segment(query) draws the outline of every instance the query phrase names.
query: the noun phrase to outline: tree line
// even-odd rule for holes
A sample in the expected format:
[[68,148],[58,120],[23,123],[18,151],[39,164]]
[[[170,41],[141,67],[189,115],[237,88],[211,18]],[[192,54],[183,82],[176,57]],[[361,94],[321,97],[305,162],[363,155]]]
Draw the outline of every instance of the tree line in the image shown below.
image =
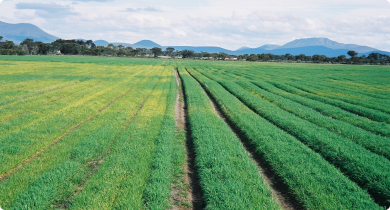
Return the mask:
[[360,65],[364,64],[379,65],[390,65],[390,56],[385,54],[375,53],[370,53],[367,57],[366,55],[358,56],[358,53],[354,51],[348,51],[347,54],[351,57],[347,58],[344,54],[336,57],[328,57],[324,55],[318,55],[308,56],[304,54],[296,55],[287,54],[283,55],[274,55],[269,53],[267,54],[260,54],[242,55],[238,56],[239,60],[254,61],[266,62],[273,61],[280,61],[310,63],[321,63],[344,64],[356,64]]
[[169,47],[164,50],[162,48],[156,47],[150,49],[144,48],[133,48],[128,46],[109,44],[106,46],[98,46],[91,40],[70,40],[58,39],[50,43],[45,43],[31,39],[26,39],[18,45],[11,41],[6,40],[2,41],[3,37],[0,35],[0,55],[77,55],[100,56],[125,57],[152,57],[156,58],[160,56],[165,56],[173,58],[193,59],[214,60],[234,60],[256,62],[287,62],[310,63],[354,64],[390,65],[390,56],[379,53],[372,53],[367,56],[363,55],[359,57],[357,52],[353,51],[348,51],[349,59],[344,54],[336,57],[328,57],[324,55],[318,55],[308,56],[304,54],[296,55],[287,54],[283,55],[276,55],[269,53],[256,54],[232,55],[223,52],[217,53],[213,53],[203,52],[197,53],[191,50],[183,50],[179,51],[174,49],[173,47]]

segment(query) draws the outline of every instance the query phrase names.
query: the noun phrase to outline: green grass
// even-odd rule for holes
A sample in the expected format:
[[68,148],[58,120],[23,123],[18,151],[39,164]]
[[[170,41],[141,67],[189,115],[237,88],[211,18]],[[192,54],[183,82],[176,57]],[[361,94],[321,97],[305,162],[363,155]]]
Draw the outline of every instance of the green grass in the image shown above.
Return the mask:
[[246,136],[254,147],[259,156],[263,157],[267,162],[283,180],[289,186],[289,190],[306,209],[327,209],[331,208],[336,209],[381,209],[373,201],[365,191],[349,180],[341,173],[322,158],[307,147],[302,144],[295,138],[282,131],[253,112],[216,82],[208,79],[194,70],[189,71],[196,77],[215,99],[224,112],[229,118]]
[[[155,107],[159,104],[166,104],[167,97],[169,88],[171,83],[169,78],[162,78],[159,83],[155,84],[156,88],[149,88],[150,92],[143,107],[134,119],[117,138],[104,160],[96,174],[85,184],[84,189],[80,194],[75,195],[71,202],[70,209],[140,209],[144,206],[143,195],[151,170],[152,161],[156,146],[156,140],[161,127],[164,116],[166,106]],[[166,76],[167,70],[165,70],[162,76]]]
[[[366,105],[366,103],[360,102],[362,100],[348,100],[344,97],[340,96],[336,99],[320,96],[320,92],[315,91],[308,88],[298,83],[294,83],[289,85],[291,85],[298,89],[299,95],[305,96],[305,97],[325,103],[330,104],[355,114],[366,117],[375,121],[384,122],[390,124],[390,115],[377,110],[370,109],[370,108],[383,109],[381,106],[375,105]],[[278,87],[279,83],[275,82],[274,84]],[[351,101],[357,104],[357,105],[349,103]],[[368,106],[369,108],[362,106],[362,104]],[[344,100],[337,100],[340,98]],[[343,102],[347,100],[348,102]],[[287,84],[282,84],[285,85]]]
[[[332,119],[310,108],[275,94],[269,92],[255,85],[256,84],[267,89],[273,90],[277,89],[271,85],[259,80],[253,82],[253,84],[249,81],[241,80],[236,80],[233,78],[226,78],[235,82],[254,95],[279,107],[287,111],[288,112],[297,116],[304,120],[308,121],[321,127],[323,127],[330,131],[343,137],[348,138],[369,150],[377,154],[382,155],[388,159],[390,159],[390,139],[388,138],[376,135],[364,130],[342,121]],[[220,79],[222,75],[218,73],[212,73],[205,71],[201,71],[201,73],[215,80],[219,80],[222,85],[224,81]],[[271,105],[271,109],[278,111],[275,107]],[[245,94],[249,97],[254,98],[247,93]],[[261,107],[265,107],[263,105],[257,104]]]
[[[270,179],[283,184],[302,209],[387,209],[390,205],[390,147],[389,143],[390,131],[390,68],[381,66],[326,65],[302,64],[194,61],[188,60],[111,58],[79,56],[0,56],[0,206],[5,209],[150,209],[191,208],[188,193],[192,187],[185,178],[186,146],[193,145],[194,166],[203,196],[200,201],[206,209],[281,209],[254,160],[248,153],[240,140],[275,174]],[[176,127],[174,109],[177,87],[173,71],[178,66],[186,97],[178,100],[186,102],[189,121],[185,130]],[[226,117],[229,125],[217,115],[211,105],[208,95],[213,98]],[[239,137],[231,131],[230,124],[239,132]],[[173,194],[182,199],[175,202]],[[186,131],[190,138],[186,140]]]
[[347,176],[354,181],[371,194],[373,198],[382,205],[389,205],[390,195],[388,189],[390,189],[390,161],[381,156],[379,156],[370,152],[348,139],[343,138],[331,132],[326,129],[309,122],[279,108],[275,105],[251,94],[233,82],[220,80],[219,82],[228,90],[242,101],[249,107],[257,113],[274,124],[291,134],[315,151],[320,154],[328,161],[333,164],[343,172]]
[[202,191],[206,209],[280,209],[280,207],[274,200],[271,195],[271,191],[260,174],[256,165],[246,152],[239,140],[230,129],[227,124],[214,113],[209,99],[200,86],[181,66],[179,72],[183,82],[184,90],[187,101],[189,124],[191,128],[191,137],[194,144],[195,156],[195,162]]
[[[9,208],[15,207],[17,210],[21,206],[25,206],[45,208],[52,205],[60,205],[63,201],[67,202],[69,195],[88,178],[92,162],[101,160],[115,141],[116,137],[123,127],[131,117],[132,113],[136,112],[146,93],[151,91],[155,83],[151,78],[143,78],[144,85],[140,84],[132,91],[127,95],[114,103],[101,113],[96,116],[76,130],[72,132],[61,141],[33,161],[21,170],[18,171],[6,180],[0,183],[3,192],[8,191],[4,189],[14,189],[7,193],[1,194],[1,198],[2,207]],[[76,170],[75,178],[69,177],[65,174],[62,175],[55,172],[59,166],[64,161],[71,161],[75,166],[79,166]],[[51,186],[47,186],[46,182],[39,181],[53,176],[66,176],[61,179],[57,178],[50,179]],[[38,195],[46,190],[45,198]],[[42,201],[38,203],[35,202],[37,195]],[[149,87],[145,85],[149,79]],[[63,188],[64,184],[70,188]],[[25,199],[30,196],[31,200]],[[125,92],[125,88],[120,91]]]
[[[159,132],[160,132],[156,140],[156,150],[152,162],[150,176],[146,187],[144,193],[145,206],[149,209],[170,209],[170,197],[172,189],[171,185],[174,173],[174,169],[175,167],[174,162],[175,128],[175,103],[177,90],[176,86],[176,82],[172,74],[171,78],[167,101],[166,112]],[[171,71],[173,71],[173,67],[171,67]]]

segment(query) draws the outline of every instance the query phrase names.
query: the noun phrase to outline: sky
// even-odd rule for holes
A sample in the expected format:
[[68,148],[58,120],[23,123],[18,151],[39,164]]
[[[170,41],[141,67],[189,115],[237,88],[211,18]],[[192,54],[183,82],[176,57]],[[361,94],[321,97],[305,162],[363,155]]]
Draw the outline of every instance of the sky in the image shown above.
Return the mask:
[[141,40],[151,40],[163,46],[175,45],[190,46],[217,46],[232,50],[245,46],[250,47],[259,47],[265,44],[277,44],[282,45],[295,39],[317,37],[325,37],[346,44],[356,44],[368,46],[383,50],[390,51],[390,0],[294,0],[194,0],[190,1],[178,0],[62,0],[51,1],[43,0],[0,0],[0,21],[11,23],[32,23],[47,32],[55,36],[66,39],[74,39],[79,38],[97,40],[101,39],[112,42],[134,43]]

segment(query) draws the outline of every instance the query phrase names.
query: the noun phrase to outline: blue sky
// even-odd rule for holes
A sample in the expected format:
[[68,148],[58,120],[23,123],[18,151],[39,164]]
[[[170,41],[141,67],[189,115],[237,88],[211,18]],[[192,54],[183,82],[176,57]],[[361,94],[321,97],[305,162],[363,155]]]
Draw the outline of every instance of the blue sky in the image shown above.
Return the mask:
[[54,1],[32,0],[0,0],[0,21],[12,23],[31,23],[56,36],[63,38],[103,39],[112,42],[122,42],[133,43],[143,39],[150,39],[162,45],[171,45],[218,46],[233,50],[243,46],[256,47],[266,44],[284,44],[297,38],[326,37],[339,42],[371,46],[383,50],[390,50],[390,0],[373,0],[369,1],[353,0],[338,1],[334,0],[289,0],[200,0],[194,1],[172,0],[135,0],[131,1],[121,0],[58,0]]

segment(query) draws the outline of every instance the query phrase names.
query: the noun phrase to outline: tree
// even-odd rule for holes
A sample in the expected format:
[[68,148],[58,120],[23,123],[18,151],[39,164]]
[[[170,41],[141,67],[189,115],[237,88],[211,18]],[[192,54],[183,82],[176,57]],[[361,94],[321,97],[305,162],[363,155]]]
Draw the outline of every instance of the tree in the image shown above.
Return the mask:
[[38,54],[44,55],[48,54],[47,53],[50,49],[50,44],[46,43],[38,42],[36,42],[36,46],[38,47]]
[[94,44],[92,40],[88,40],[84,43],[89,47],[92,47],[92,44]]
[[125,47],[123,45],[119,45],[117,46],[120,51],[121,49]]
[[301,54],[297,56],[296,55],[297,60],[305,61],[306,57],[306,55],[305,54]]
[[245,59],[248,61],[257,61],[259,59],[258,55],[254,54],[252,54]]
[[221,52],[220,52],[218,57],[222,60],[225,60],[229,55],[227,53]]
[[110,43],[106,46],[109,48],[110,48],[114,49],[115,45],[111,43]]
[[0,42],[3,38],[3,36],[0,36]]
[[78,40],[74,42],[78,43],[80,45],[85,45],[87,43],[82,40]]
[[291,60],[290,61],[294,60],[295,56],[291,55],[289,55],[288,57],[287,55],[287,60]]
[[173,47],[170,47],[166,48],[166,53],[167,55],[172,57],[172,53],[175,49]]
[[63,44],[61,48],[61,53],[70,55],[74,55],[79,54],[81,46],[79,44],[71,42],[67,42]]
[[218,53],[213,53],[212,52],[211,57],[213,57],[214,60],[218,59],[218,55],[219,57]]
[[267,54],[270,59],[270,60],[274,60],[275,59],[275,55],[274,55],[270,53]]
[[321,63],[325,61],[326,61],[327,57],[323,55],[319,55],[317,54],[312,56],[312,61],[316,63]]
[[194,51],[190,50],[183,50],[181,53],[183,58],[190,58],[194,56]]
[[346,56],[345,55],[341,55],[337,57],[337,61],[340,63],[341,63],[345,62],[346,58]]
[[370,53],[367,58],[373,60],[379,60],[380,54],[378,53]]
[[51,43],[51,46],[54,50],[59,51],[61,50],[62,44],[63,41],[61,39],[57,39],[57,40]]
[[286,53],[284,57],[284,58],[286,61],[291,54],[290,53]]
[[33,40],[33,39],[26,38],[25,40],[20,43],[20,45],[25,45],[27,47],[28,53],[28,54],[32,54],[35,44]]
[[2,43],[1,48],[6,49],[10,49],[14,48],[15,44],[14,45],[13,41],[7,41],[6,39],[6,41]]
[[160,55],[162,54],[162,49],[158,47],[153,47],[151,50],[151,51],[154,56],[154,58],[156,58]]
[[133,50],[132,53],[134,56],[140,55],[138,54],[142,51],[141,50],[140,48],[137,48]]
[[348,51],[347,54],[353,58],[358,55],[358,53],[354,51]]
[[136,48],[139,49],[139,53],[141,56],[142,57],[146,56],[146,55],[148,51],[146,48]]

